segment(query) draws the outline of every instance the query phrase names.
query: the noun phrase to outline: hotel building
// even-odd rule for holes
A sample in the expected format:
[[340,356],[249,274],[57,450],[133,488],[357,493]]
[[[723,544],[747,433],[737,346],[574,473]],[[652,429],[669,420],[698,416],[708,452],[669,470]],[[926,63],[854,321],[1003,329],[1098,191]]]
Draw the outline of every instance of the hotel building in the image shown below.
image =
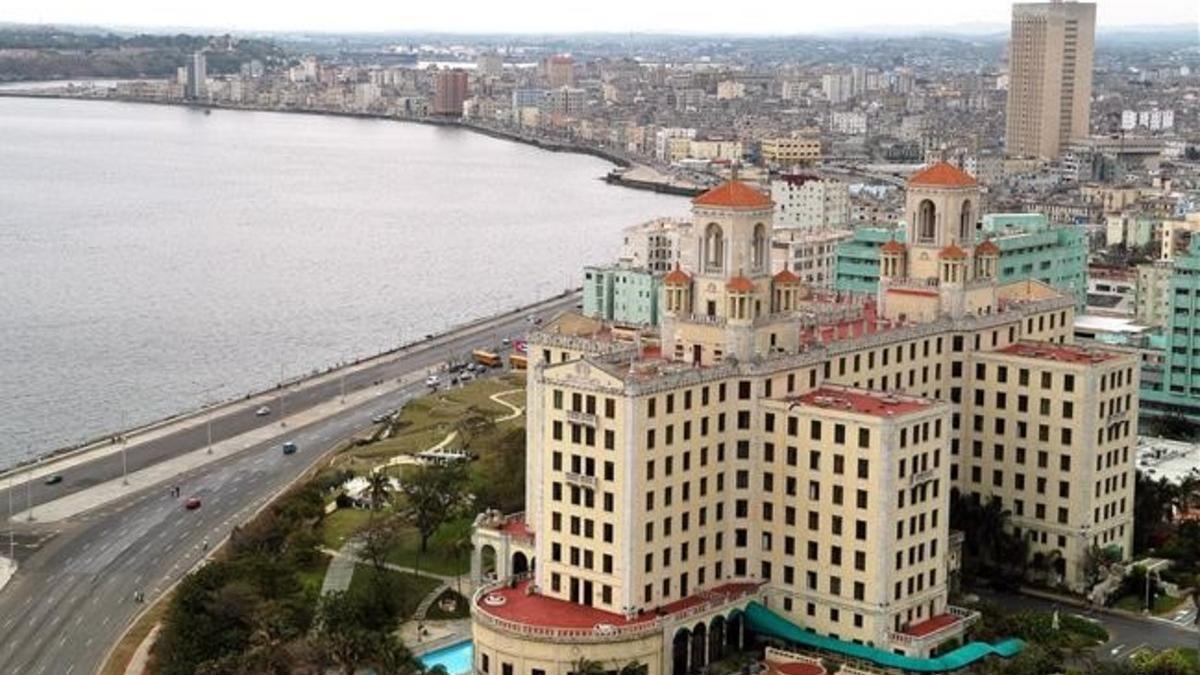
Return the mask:
[[[879,291],[874,298],[839,299],[808,288],[788,270],[772,274],[768,257],[773,202],[744,183],[730,181],[693,201],[694,267],[678,266],[664,278],[659,329],[620,332],[603,322],[566,314],[529,338],[526,509],[522,514],[485,513],[476,521],[474,575],[483,582],[472,602],[476,672],[491,675],[568,675],[585,658],[612,672],[635,662],[649,675],[690,673],[742,646],[750,631],[772,634],[782,624],[801,642],[889,668],[927,658],[940,644],[963,637],[976,615],[948,603],[948,581],[960,559],[949,526],[950,491],[1000,501],[1034,551],[1058,551],[1063,582],[1075,588],[1084,584],[1084,550],[1094,544],[1129,553],[1138,368],[1134,356],[1071,345],[1075,300],[1036,280],[997,283],[998,247],[975,238],[980,190],[969,175],[940,163],[913,177],[906,197],[907,244],[892,240],[881,247]],[[495,582],[483,570],[483,552],[495,557]]]

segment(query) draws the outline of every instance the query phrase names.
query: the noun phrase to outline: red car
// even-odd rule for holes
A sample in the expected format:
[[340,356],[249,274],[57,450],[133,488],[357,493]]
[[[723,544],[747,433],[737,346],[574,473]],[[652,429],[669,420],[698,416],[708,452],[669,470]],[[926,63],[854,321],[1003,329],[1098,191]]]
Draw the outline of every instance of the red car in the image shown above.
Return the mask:
[[187,510],[195,510],[200,508],[202,503],[198,497],[191,497],[186,500],[184,505]]

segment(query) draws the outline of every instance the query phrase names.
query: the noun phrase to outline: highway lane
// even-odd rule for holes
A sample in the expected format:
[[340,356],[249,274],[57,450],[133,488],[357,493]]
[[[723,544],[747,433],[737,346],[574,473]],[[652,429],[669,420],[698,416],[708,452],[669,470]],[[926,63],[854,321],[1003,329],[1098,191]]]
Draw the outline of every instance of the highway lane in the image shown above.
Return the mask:
[[[345,392],[349,394],[382,382],[394,381],[403,375],[435,367],[448,359],[467,356],[474,349],[495,347],[504,337],[513,338],[524,334],[531,326],[525,317],[532,315],[548,318],[565,309],[573,308],[580,298],[574,293],[545,304],[531,311],[505,315],[487,324],[428,340],[405,349],[395,356],[347,373],[344,378]],[[223,409],[211,419],[213,443],[271,424],[278,425],[281,413],[286,416],[339,397],[343,384],[340,377],[332,376],[313,382],[303,382],[288,387],[281,406],[275,397],[270,401],[271,415],[263,417],[254,415],[259,403],[249,403]],[[123,470],[121,453],[113,454],[55,472],[63,477],[62,483],[51,486],[35,479],[27,486],[18,480],[12,487],[14,507],[20,510],[62,497],[75,491],[121,477]],[[131,472],[207,445],[206,419],[201,416],[192,420],[189,426],[159,438],[130,446],[127,452],[127,470]],[[0,505],[8,502],[9,481],[0,479]]]
[[[37,541],[37,545],[19,550],[20,569],[0,596],[0,673],[74,673],[94,671],[106,652],[143,606],[132,601],[135,591],[142,591],[151,602],[204,556],[203,541],[215,544],[338,441],[369,425],[373,417],[400,407],[407,399],[426,390],[420,381],[397,390],[395,380],[403,375],[423,375],[428,368],[475,348],[494,346],[502,337],[516,337],[529,330],[526,311],[476,328],[438,338],[346,377],[346,392],[378,386],[380,395],[303,428],[282,428],[272,440],[198,468],[170,482],[146,488],[80,516],[57,523],[9,523],[23,542]],[[31,483],[33,504],[39,504],[75,490],[121,476],[120,454],[63,469],[60,487]],[[195,426],[163,437],[128,455],[130,470],[203,447],[207,440],[202,422]],[[253,416],[254,404],[213,419],[214,441],[279,421]],[[340,396],[341,384],[335,376],[324,382],[302,384],[287,399],[291,413]],[[575,305],[577,293],[538,308],[535,314],[546,318]],[[277,445],[284,439],[295,440],[301,449],[293,456],[283,456]],[[192,495],[204,500],[200,510],[185,511],[182,501]],[[17,484],[12,494],[18,509],[25,504],[25,486]],[[169,497],[169,484],[180,484],[183,494],[177,499]],[[9,497],[0,489],[0,506]]]
[[[142,606],[133,601],[134,593],[141,590],[151,602],[203,557],[205,540],[213,546],[277,492],[302,473],[329,447],[370,423],[371,417],[395,408],[424,389],[419,383],[399,391],[393,390],[359,406],[289,434],[300,448],[294,456],[283,456],[276,441],[261,444],[228,459],[201,468],[180,477],[182,497],[173,499],[165,489],[147,489],[128,499],[64,524],[62,532],[22,563],[21,571],[0,594],[0,606],[9,608],[0,624],[0,673],[91,673]],[[193,512],[183,508],[185,498],[199,496],[204,505]]]

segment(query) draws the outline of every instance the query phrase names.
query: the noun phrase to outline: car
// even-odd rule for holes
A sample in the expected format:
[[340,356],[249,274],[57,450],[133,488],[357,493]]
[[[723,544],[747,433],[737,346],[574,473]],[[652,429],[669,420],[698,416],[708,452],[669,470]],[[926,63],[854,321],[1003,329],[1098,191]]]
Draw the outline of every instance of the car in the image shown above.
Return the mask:
[[255,415],[260,417],[269,415],[271,412],[271,408],[265,405],[260,407],[255,411]]
[[427,386],[434,387],[438,386],[440,379],[437,374],[431,374],[426,378],[425,383]]
[[475,377],[473,373],[468,371],[469,372],[463,372],[459,377],[460,381],[465,383],[466,382],[472,381]]
[[503,338],[501,342],[504,347],[506,347],[510,346],[511,342],[512,341],[508,338]]
[[200,508],[202,504],[200,498],[196,497],[189,497],[184,503],[185,509],[190,510],[195,510]]
[[63,480],[63,476],[56,474],[47,477],[44,481],[45,485],[55,485],[61,483]]
[[377,424],[381,424],[386,422],[390,419],[390,415],[385,413],[385,414],[376,415],[376,416],[372,418],[372,423]]
[[298,449],[298,447],[296,443],[292,441],[282,443],[282,452],[284,455],[288,455],[296,453]]

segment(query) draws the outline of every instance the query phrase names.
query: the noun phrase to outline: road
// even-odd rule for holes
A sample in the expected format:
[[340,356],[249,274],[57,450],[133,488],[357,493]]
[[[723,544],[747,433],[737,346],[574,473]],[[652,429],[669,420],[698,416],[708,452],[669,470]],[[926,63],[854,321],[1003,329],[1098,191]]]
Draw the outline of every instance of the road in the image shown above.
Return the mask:
[[[171,498],[168,484],[150,487],[72,519],[55,523],[9,523],[17,534],[19,570],[0,595],[0,673],[64,675],[94,672],[105,654],[142,607],[133,601],[134,592],[143,591],[149,603],[204,557],[204,542],[216,543],[314,463],[338,441],[369,425],[372,417],[395,409],[425,389],[420,382],[401,388],[387,385],[403,375],[422,373],[453,355],[495,345],[501,337],[522,335],[528,328],[525,312],[504,317],[491,324],[433,341],[433,346],[411,348],[396,358],[346,377],[347,393],[374,387],[380,394],[306,427],[281,429],[278,437],[180,476],[175,482],[183,488],[181,498]],[[53,487],[34,482],[34,504],[122,475],[119,454],[65,469],[62,483]],[[156,440],[129,457],[130,470],[206,446],[207,438],[202,424]],[[230,412],[212,420],[213,440],[234,436],[256,426],[277,424],[277,420],[255,416],[252,404],[247,409]],[[288,393],[288,413],[341,396],[341,385],[335,378]],[[577,294],[537,308],[538,316],[550,316],[576,303]],[[278,443],[284,436],[297,442],[300,451],[289,457],[279,452]],[[201,498],[204,506],[194,511],[184,510],[182,500],[193,495]],[[18,484],[14,495],[23,506],[25,490]],[[0,505],[9,497],[0,490]],[[0,550],[8,543],[0,535]]]
[[1126,658],[1139,649],[1146,648],[1157,650],[1172,648],[1200,648],[1200,631],[1167,621],[1137,619],[1121,615],[1093,611],[1056,603],[1052,601],[1023,595],[988,592],[978,592],[981,597],[1007,609],[1051,612],[1057,609],[1061,615],[1074,615],[1097,622],[1108,630],[1110,637],[1109,641],[1094,651],[1099,658],[1110,660]]

